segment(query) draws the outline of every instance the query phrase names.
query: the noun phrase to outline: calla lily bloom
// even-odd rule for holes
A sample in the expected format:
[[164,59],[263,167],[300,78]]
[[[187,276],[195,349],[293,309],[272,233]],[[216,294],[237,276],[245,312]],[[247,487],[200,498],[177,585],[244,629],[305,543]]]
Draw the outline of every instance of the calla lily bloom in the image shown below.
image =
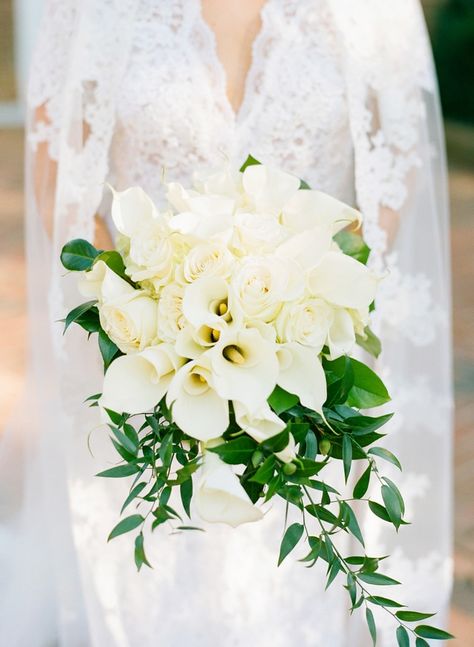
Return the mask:
[[[205,521],[216,523],[220,522],[235,527],[244,523],[258,521],[264,517],[261,510],[253,504],[230,465],[226,464],[217,454],[204,450],[204,456],[201,471],[201,477],[198,483],[194,497],[194,501],[199,516]],[[214,445],[225,441],[221,440],[213,441]]]

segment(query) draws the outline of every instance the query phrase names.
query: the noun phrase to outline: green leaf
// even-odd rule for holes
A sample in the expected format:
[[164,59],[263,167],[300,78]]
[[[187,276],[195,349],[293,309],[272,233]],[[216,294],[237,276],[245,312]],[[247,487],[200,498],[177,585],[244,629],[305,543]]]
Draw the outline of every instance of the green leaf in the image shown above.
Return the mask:
[[367,608],[366,611],[366,619],[369,630],[372,640],[374,646],[376,645],[377,639],[377,633],[374,616],[372,611],[370,610],[372,609]]
[[190,505],[193,493],[193,483],[192,478],[190,478],[180,484],[180,494],[183,507],[188,517],[191,518]]
[[300,185],[299,189],[302,190],[309,190],[311,189],[310,185],[305,181],[306,180],[300,179]]
[[428,642],[424,640],[425,639],[419,637],[419,638],[416,639],[416,647],[430,647]]
[[92,266],[95,258],[99,255],[100,251],[87,241],[82,239],[75,239],[65,244],[62,250],[60,258],[63,265],[67,270],[74,271],[82,271],[90,269]]
[[379,606],[393,608],[401,608],[403,605],[391,599],[379,596],[370,596],[366,599],[370,602]]
[[370,481],[372,470],[371,466],[369,465],[357,482],[354,488],[353,493],[353,497],[357,499],[362,499],[365,495],[368,489]]
[[275,456],[272,454],[265,459],[256,472],[249,480],[258,483],[262,484],[266,484],[272,477],[274,473],[276,464],[277,462]]
[[132,501],[137,498],[146,486],[147,485],[145,482],[141,482],[136,485],[136,486],[132,488],[130,492],[122,506],[121,510],[121,514]]
[[382,505],[378,503],[373,501],[369,501],[369,507],[370,509],[376,516],[385,521],[391,523],[391,520],[389,515],[387,511]]
[[366,365],[352,358],[351,362],[354,374],[354,385],[351,390],[348,399],[348,405],[362,409],[376,407],[386,403],[391,399],[389,394],[382,380]]
[[256,442],[248,436],[244,435],[215,447],[209,447],[208,451],[216,453],[227,463],[232,464],[247,464],[251,458],[251,457],[257,446]]
[[344,253],[349,256],[364,264],[367,263],[370,253],[370,249],[365,242],[362,236],[355,232],[351,232],[346,230],[342,230],[335,235],[334,239]]
[[129,464],[121,465],[105,470],[95,475],[101,477],[116,478],[120,478],[129,476],[138,473],[141,469],[135,464],[127,463]]
[[405,512],[405,505],[404,500],[401,493],[396,484],[387,477],[382,477],[382,479],[394,493],[397,497],[399,501],[401,512],[403,516]]
[[398,528],[401,524],[402,512],[399,499],[396,493],[387,485],[383,485],[381,488],[382,497],[390,519],[394,525]]
[[173,440],[173,436],[172,432],[168,432],[163,438],[159,448],[159,456],[164,466],[168,466],[171,460],[173,451],[173,445],[172,447]]
[[261,163],[255,158],[251,155],[249,154],[247,158],[240,168],[240,172],[242,173],[250,166],[256,165],[260,165]]
[[397,639],[399,647],[410,647],[410,642],[409,635],[407,631],[404,627],[400,625],[397,629],[396,634]]
[[281,432],[263,441],[261,445],[265,450],[277,453],[283,450],[288,445],[289,441],[289,434],[288,427]]
[[125,518],[118,523],[113,529],[108,537],[108,541],[120,535],[127,533],[141,525],[144,521],[144,516],[137,514]]
[[434,616],[436,614],[428,613],[423,613],[411,611],[397,611],[396,614],[397,618],[405,622],[417,622]]
[[348,517],[347,526],[351,533],[358,539],[360,543],[364,546],[365,544],[363,537],[356,515],[353,510],[349,504],[345,503],[344,509],[347,513]]
[[103,330],[100,330],[98,339],[99,343],[99,347],[102,357],[104,365],[104,370],[106,370],[114,359],[121,353],[116,345],[114,344]]
[[144,564],[150,568],[152,567],[147,558],[145,553],[144,546],[144,538],[142,532],[135,538],[135,549],[134,553],[135,561],[138,571],[139,571]]
[[313,562],[312,566],[317,560],[319,556],[321,549],[321,542],[319,538],[314,536],[308,536],[308,542],[310,545],[310,552],[304,557],[297,561],[304,562]]
[[199,527],[186,525],[181,525],[176,527],[177,530],[193,530],[198,531],[205,532],[205,529]]
[[337,576],[338,574],[342,569],[338,558],[334,558],[329,568],[328,575],[327,584],[326,582],[325,590],[327,590],[331,585]]
[[395,455],[387,449],[379,447],[373,447],[368,450],[368,454],[377,456],[389,462],[397,467],[401,472],[402,467],[399,461]]
[[415,628],[415,632],[417,636],[433,640],[449,640],[455,638],[452,634],[437,628],[426,625],[420,625]]
[[[82,326],[81,321],[86,321],[84,318],[87,313],[93,310],[95,311],[94,318],[98,318],[96,306],[97,302],[96,300],[92,300],[78,306],[69,312],[64,321],[65,324],[64,329],[64,333],[72,323],[77,323]],[[95,332],[95,330],[91,330],[90,332]]]
[[279,556],[278,563],[278,567],[288,555],[295,547],[300,540],[303,534],[304,530],[304,526],[299,523],[294,523],[288,527],[284,535],[281,543]]
[[[327,407],[331,407],[337,404],[344,404],[346,401],[354,385],[354,374],[350,357],[345,356],[333,361],[324,360],[323,364],[328,380],[328,384],[327,399],[325,405]],[[330,378],[332,373],[336,379]]]
[[335,526],[339,526],[341,525],[338,518],[330,511],[323,506],[315,504],[309,504],[304,507],[311,515]]
[[352,442],[350,437],[348,434],[344,434],[342,444],[342,451],[344,471],[345,480],[346,484],[350,473],[352,462]]
[[298,403],[299,399],[296,395],[289,393],[277,385],[274,390],[268,399],[268,403],[275,412],[278,415],[290,409]]
[[375,572],[373,573],[359,573],[358,577],[364,582],[368,584],[386,586],[398,585],[401,583],[396,580],[392,578],[382,574]]
[[376,358],[380,356],[382,349],[381,340],[373,333],[369,327],[366,327],[364,331],[364,335],[356,335],[356,342],[359,346],[365,350],[371,355]]
[[129,277],[125,273],[125,268],[123,260],[120,254],[117,251],[114,250],[110,251],[104,251],[98,254],[95,259],[94,263],[102,261],[113,271],[118,275],[128,281],[129,281]]
[[110,427],[112,432],[118,441],[128,452],[134,456],[136,456],[138,451],[138,444],[132,440],[126,435],[117,428],[111,425]]

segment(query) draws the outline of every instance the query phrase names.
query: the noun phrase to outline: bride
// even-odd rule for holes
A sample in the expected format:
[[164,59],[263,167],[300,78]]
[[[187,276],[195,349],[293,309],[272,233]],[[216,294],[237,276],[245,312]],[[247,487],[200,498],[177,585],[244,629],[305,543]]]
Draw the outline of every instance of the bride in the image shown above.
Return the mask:
[[[0,623],[4,647],[201,647],[230,646],[366,647],[371,643],[360,615],[348,619],[346,593],[338,581],[324,594],[322,573],[288,560],[277,570],[275,561],[282,530],[271,511],[260,524],[248,524],[236,530],[214,524],[204,533],[168,534],[163,528],[147,541],[155,569],[136,574],[127,537],[105,544],[123,498],[119,485],[93,476],[112,460],[106,431],[82,400],[100,390],[100,368],[94,381],[89,371],[98,360],[78,329],[63,338],[58,320],[80,300],[74,279],[60,271],[59,252],[65,241],[79,237],[110,245],[106,181],[120,190],[137,183],[159,202],[164,178],[188,183],[196,167],[219,165],[225,158],[238,165],[251,153],[261,161],[302,176],[310,185],[356,205],[363,211],[365,236],[372,249],[371,264],[384,275],[374,323],[385,348],[377,367],[392,392],[395,415],[386,445],[399,455],[405,470],[399,479],[408,504],[407,517],[416,520],[394,538],[371,519],[364,520],[372,554],[394,553],[388,565],[403,581],[403,600],[423,610],[447,610],[450,590],[451,518],[451,432],[449,270],[445,166],[436,84],[421,10],[416,0],[120,0],[47,0],[31,75],[27,140],[27,235],[30,317],[29,338],[30,366],[24,400],[0,447],[1,516]],[[393,647],[393,632],[381,616],[380,646]],[[430,454],[422,451],[430,438]]]

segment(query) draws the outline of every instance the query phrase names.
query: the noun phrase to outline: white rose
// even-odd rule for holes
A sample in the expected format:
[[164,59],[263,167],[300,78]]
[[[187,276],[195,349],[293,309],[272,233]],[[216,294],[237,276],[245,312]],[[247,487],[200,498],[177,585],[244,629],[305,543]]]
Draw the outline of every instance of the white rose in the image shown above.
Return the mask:
[[135,289],[111,270],[107,268],[102,286],[102,301],[99,305],[100,324],[106,333],[122,352],[127,353],[139,351],[157,342],[157,319],[158,309],[157,302],[147,295],[144,291]]
[[224,244],[218,241],[211,241],[209,242],[202,242],[191,248],[184,259],[182,267],[182,276],[185,281],[190,283],[201,277],[212,277],[217,276],[221,278],[227,278],[230,274],[235,258]]
[[275,322],[279,342],[297,342],[305,346],[310,346],[320,352],[325,344],[328,332],[333,319],[333,310],[326,302],[321,299],[313,298],[306,298],[297,302],[293,302],[284,304]]
[[224,165],[222,168],[199,170],[193,174],[193,183],[196,190],[200,193],[205,194],[225,196],[234,200],[236,206],[243,202],[242,174],[230,165]]
[[[199,516],[205,521],[213,523],[220,522],[235,527],[247,522],[257,521],[263,518],[263,512],[253,504],[230,465],[225,463],[216,453],[204,450],[202,468],[194,497],[194,501]],[[213,446],[223,443],[222,439],[217,439],[206,445]]]
[[186,323],[182,308],[184,291],[184,287],[177,283],[170,283],[161,290],[158,302],[158,334],[161,340],[171,343],[175,342],[178,334],[185,327]]
[[269,323],[274,320],[284,302],[299,297],[304,288],[300,270],[296,263],[288,260],[283,264],[280,259],[274,256],[266,257],[248,257],[243,260],[240,267],[232,278],[232,285],[237,299],[245,315],[250,319],[258,319]]
[[286,232],[275,217],[271,215],[264,215],[252,213],[237,213],[234,218],[234,230],[230,245],[234,249],[240,254],[251,253],[260,253],[274,250],[286,237]]

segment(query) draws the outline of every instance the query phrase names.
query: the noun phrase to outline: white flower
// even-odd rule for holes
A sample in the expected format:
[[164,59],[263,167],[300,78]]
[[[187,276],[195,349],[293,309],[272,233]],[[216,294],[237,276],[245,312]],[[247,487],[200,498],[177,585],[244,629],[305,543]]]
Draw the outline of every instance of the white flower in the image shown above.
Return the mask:
[[168,389],[166,401],[171,410],[173,419],[183,432],[196,439],[206,441],[222,435],[226,430],[229,424],[228,401],[217,394],[210,366],[210,361],[208,355],[202,355],[197,359],[184,365],[174,376]]
[[206,240],[227,230],[231,231],[233,214],[235,206],[234,200],[226,196],[212,195],[204,195],[195,191],[186,191],[179,183],[169,183],[167,197],[172,206],[179,212],[169,220],[171,230],[178,232],[185,236]]
[[325,374],[317,352],[304,347],[297,343],[293,342],[279,345],[277,352],[280,365],[278,380],[278,385],[288,392],[298,396],[302,405],[321,414],[323,405],[327,397],[327,388]]
[[229,244],[233,250],[242,255],[250,253],[253,254],[269,252],[274,250],[287,236],[285,229],[281,226],[276,218],[272,215],[249,213],[237,213],[234,218],[234,228],[232,238]]
[[182,307],[183,303],[184,287],[176,283],[170,283],[161,290],[158,302],[158,334],[161,340],[167,342],[174,343],[179,333],[186,325],[186,321],[184,316]]
[[[216,453],[204,450],[203,464],[201,468],[201,477],[198,482],[194,497],[194,501],[198,514],[204,521],[225,523],[235,528],[243,523],[257,521],[263,518],[263,512],[253,504],[241,484],[237,476],[233,471],[231,466],[226,464]],[[217,439],[211,445],[217,445],[223,443],[222,439]]]
[[264,402],[261,407],[252,414],[249,413],[245,406],[235,400],[234,407],[237,425],[242,429],[257,442],[261,443],[283,431],[286,427],[286,423],[278,417],[276,413],[271,409],[267,402]]
[[292,434],[290,432],[289,437],[289,441],[287,445],[284,449],[279,452],[275,452],[275,456],[284,463],[289,463],[293,461],[296,457],[296,445],[295,440]]
[[204,325],[221,331],[230,324],[242,323],[241,314],[228,284],[224,279],[217,277],[204,277],[185,287],[183,301],[183,313],[187,320],[195,329]]
[[329,226],[334,234],[353,222],[361,222],[361,216],[359,212],[329,195],[315,190],[298,190],[285,204],[282,211],[282,223],[291,229],[299,232],[308,230],[317,225]]
[[261,213],[269,213],[278,214],[282,208],[298,190],[300,185],[300,181],[297,177],[265,165],[253,165],[246,168],[243,174],[243,187],[246,195],[247,201],[251,209]]
[[359,310],[364,310],[371,304],[375,297],[378,280],[374,273],[361,263],[354,259],[340,252],[331,251],[327,253],[315,267],[308,273],[308,288],[313,296],[320,297],[337,306]]
[[102,285],[107,270],[107,266],[104,261],[97,261],[92,266],[91,270],[83,272],[79,275],[78,288],[81,295],[87,298],[101,300],[102,296]]
[[101,325],[108,336],[119,348],[124,353],[136,352],[156,343],[158,336],[157,332],[158,308],[156,301],[147,295],[144,291],[135,289],[107,267],[102,285],[102,300],[99,306],[99,313]]
[[217,276],[221,278],[226,278],[230,275],[231,269],[235,259],[227,247],[218,241],[201,242],[189,250],[183,262],[182,271],[183,279],[190,283],[199,278]]
[[319,353],[322,349],[326,341],[329,329],[333,320],[333,310],[324,300],[312,297],[307,297],[295,302],[284,304],[275,322],[279,342],[297,342],[303,345],[312,347]]
[[349,311],[342,308],[333,308],[333,315],[331,324],[328,331],[327,343],[330,353],[330,358],[333,360],[344,355],[350,354],[353,350],[356,340],[354,326],[354,320]]
[[249,413],[253,414],[260,409],[272,392],[276,384],[279,368],[275,344],[271,341],[264,338],[256,328],[239,330],[228,328],[221,336],[218,342],[209,352],[216,390],[222,398],[237,401],[244,405]]
[[139,187],[133,187],[121,192],[116,191],[111,187],[113,194],[113,198],[111,210],[111,215],[116,228],[120,233],[129,238],[138,233],[152,221],[158,218],[158,213],[152,201],[146,193]]
[[286,264],[289,260],[297,263],[303,270],[307,270],[317,265],[333,245],[332,232],[329,227],[320,225],[309,228],[290,237],[277,248],[276,253],[280,261]]
[[109,367],[104,377],[103,392],[100,401],[101,406],[120,413],[124,412],[134,414],[147,412],[158,404],[165,395],[175,371],[183,364],[184,360],[178,357],[173,347],[168,344],[161,344],[157,346],[148,348],[141,352],[122,356],[113,361]]
[[297,264],[289,260],[283,263],[275,256],[265,257],[247,257],[242,261],[241,265],[232,278],[232,286],[240,306],[249,319],[257,319],[267,322],[273,321],[280,309],[283,302],[297,298],[301,295],[304,288],[301,272]]
[[201,194],[225,196],[232,199],[236,206],[241,203],[243,199],[242,174],[227,164],[222,167],[217,169],[197,170],[193,175],[193,184],[196,190]]

